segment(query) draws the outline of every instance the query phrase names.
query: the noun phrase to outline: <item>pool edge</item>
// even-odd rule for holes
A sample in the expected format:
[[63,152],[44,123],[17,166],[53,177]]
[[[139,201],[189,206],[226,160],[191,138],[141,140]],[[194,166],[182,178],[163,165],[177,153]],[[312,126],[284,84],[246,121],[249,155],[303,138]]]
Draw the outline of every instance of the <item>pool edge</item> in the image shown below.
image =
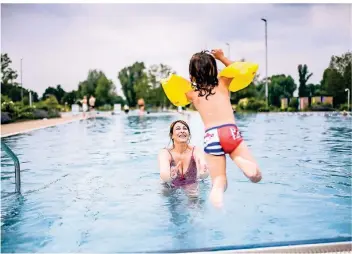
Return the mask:
[[[197,252],[202,254],[218,252],[219,253],[352,253],[352,242],[336,242],[334,243],[328,243],[322,244],[324,243],[314,244],[306,244],[291,246],[265,247],[249,249],[225,250]],[[183,252],[186,253],[188,252]]]
[[208,254],[216,252],[217,253],[285,253],[352,253],[352,237],[351,236],[347,237],[325,238],[305,240],[287,241],[273,242],[252,244],[236,245],[214,247],[210,247],[194,249],[167,250],[159,251],[149,251],[144,253],[181,253],[185,254],[190,253],[197,253]]

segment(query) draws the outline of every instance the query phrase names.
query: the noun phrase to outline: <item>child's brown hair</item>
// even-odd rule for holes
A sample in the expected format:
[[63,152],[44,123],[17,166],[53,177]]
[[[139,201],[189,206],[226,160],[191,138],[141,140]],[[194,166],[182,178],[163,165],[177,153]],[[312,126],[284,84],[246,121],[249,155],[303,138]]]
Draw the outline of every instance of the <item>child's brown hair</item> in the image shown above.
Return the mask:
[[190,61],[189,68],[189,72],[192,84],[195,88],[195,91],[199,91],[199,97],[206,96],[206,100],[209,97],[207,96],[216,94],[212,92],[213,88],[218,85],[218,77],[217,79],[218,74],[216,61],[214,57],[207,51],[202,51],[193,55]]

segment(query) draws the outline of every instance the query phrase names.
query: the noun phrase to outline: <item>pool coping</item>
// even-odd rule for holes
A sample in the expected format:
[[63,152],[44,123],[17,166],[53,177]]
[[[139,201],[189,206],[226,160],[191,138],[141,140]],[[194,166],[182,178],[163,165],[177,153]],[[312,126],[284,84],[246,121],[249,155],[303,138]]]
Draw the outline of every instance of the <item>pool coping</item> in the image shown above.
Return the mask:
[[216,252],[217,253],[285,253],[352,253],[352,237],[338,237],[331,239],[317,239],[298,241],[294,241],[278,242],[258,244],[241,245],[233,246],[228,246],[208,248],[176,250],[171,250],[151,252],[145,252],[148,253],[179,253],[186,254],[193,253],[208,254]]
[[269,247],[265,247],[249,249],[228,250],[224,251],[214,251],[198,252],[204,254],[208,254],[216,252],[219,253],[351,253],[352,249],[352,242],[335,242],[337,243],[315,244],[305,244],[294,246],[289,246]]

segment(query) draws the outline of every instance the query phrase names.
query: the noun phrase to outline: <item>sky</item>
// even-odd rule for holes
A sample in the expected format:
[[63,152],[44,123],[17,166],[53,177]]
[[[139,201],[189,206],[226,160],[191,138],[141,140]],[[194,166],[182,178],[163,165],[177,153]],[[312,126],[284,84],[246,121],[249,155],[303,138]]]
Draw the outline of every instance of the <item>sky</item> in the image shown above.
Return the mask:
[[[138,61],[143,61],[147,67],[161,63],[169,65],[179,74],[188,79],[188,63],[193,54],[205,49],[220,48],[234,60],[245,59],[259,64],[259,75],[265,78],[265,26],[262,17],[268,19],[268,75],[281,74],[291,75],[298,82],[297,64],[307,64],[309,71],[313,73],[309,83],[319,83],[332,55],[340,55],[352,49],[352,6],[345,4],[164,4],[111,4],[1,4],[1,52],[8,54],[12,61],[12,67],[20,73],[20,59],[23,58],[22,69],[24,87],[36,91],[40,97],[47,87],[59,84],[67,91],[77,89],[79,82],[85,80],[90,69],[102,70],[116,85],[118,94],[122,94],[118,77],[119,70]],[[225,67],[219,63],[218,69]],[[16,81],[20,82],[20,75]]]

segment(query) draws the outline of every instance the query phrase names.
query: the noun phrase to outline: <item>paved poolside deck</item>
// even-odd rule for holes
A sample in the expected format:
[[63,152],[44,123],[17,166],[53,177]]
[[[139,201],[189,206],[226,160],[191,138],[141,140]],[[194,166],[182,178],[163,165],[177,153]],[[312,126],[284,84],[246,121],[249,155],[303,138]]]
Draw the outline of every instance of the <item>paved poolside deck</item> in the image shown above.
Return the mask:
[[77,115],[63,115],[59,118],[44,119],[34,120],[25,121],[6,124],[1,124],[1,137],[4,137],[9,136],[34,130],[57,125],[67,123],[74,121],[77,121],[83,118],[81,114]]

